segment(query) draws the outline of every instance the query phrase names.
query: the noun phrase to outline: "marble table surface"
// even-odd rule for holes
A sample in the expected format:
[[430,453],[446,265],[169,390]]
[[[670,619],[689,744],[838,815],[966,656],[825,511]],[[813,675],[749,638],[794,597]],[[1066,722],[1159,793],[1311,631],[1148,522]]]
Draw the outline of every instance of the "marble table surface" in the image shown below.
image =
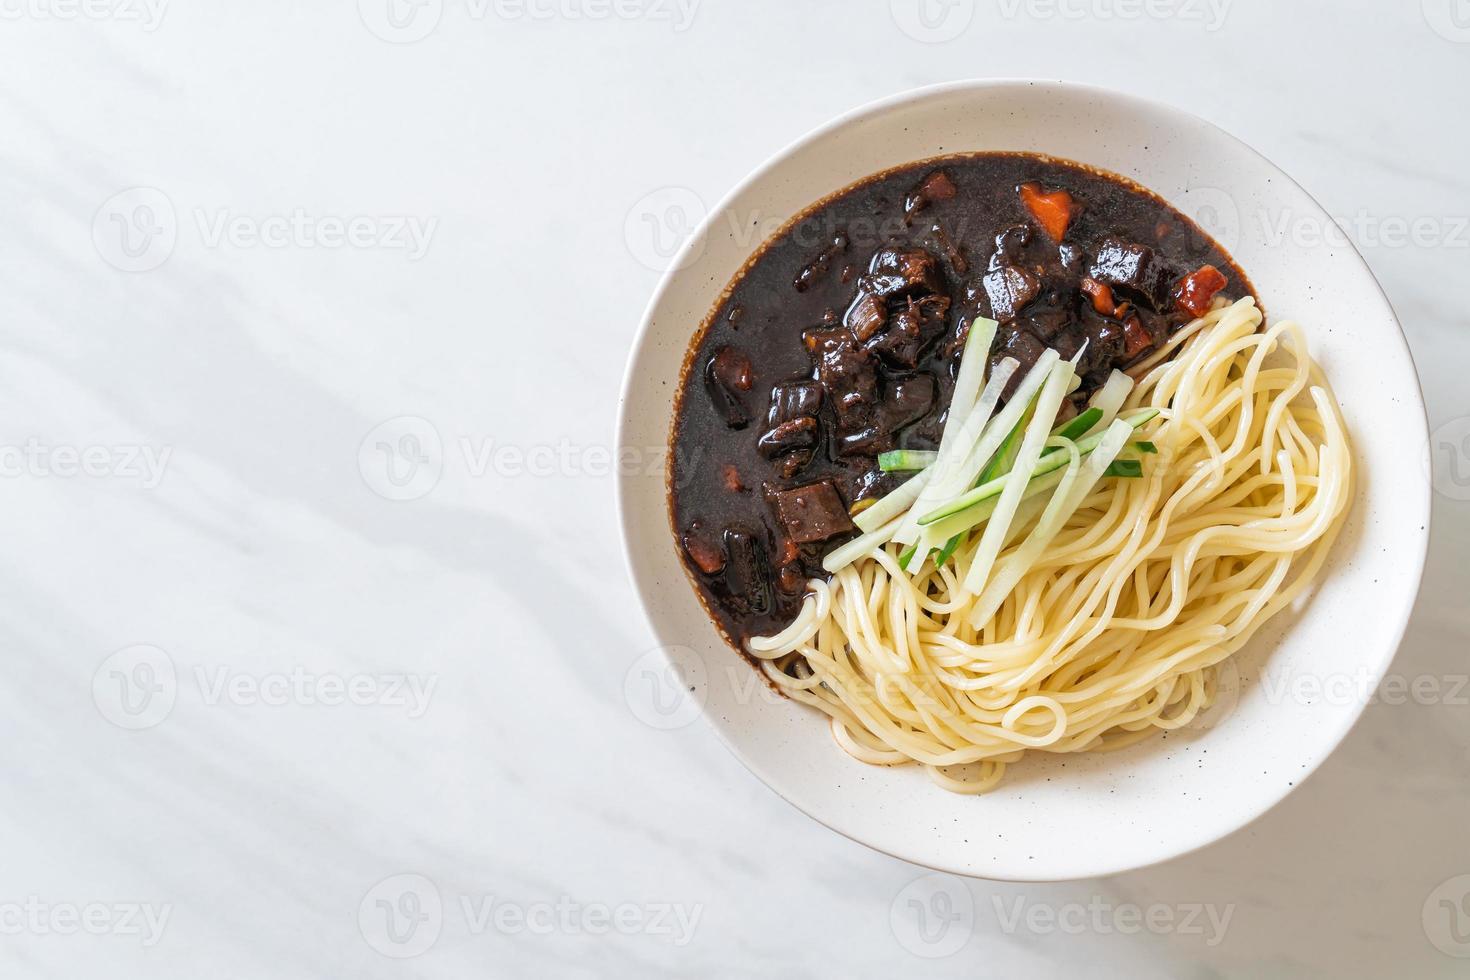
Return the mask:
[[[1451,977],[1470,972],[1470,569],[1470,313],[1470,5],[1464,0],[745,0],[256,0],[0,0],[0,633],[7,661],[0,702],[0,975],[9,978],[744,976]],[[943,879],[863,848],[803,817],[749,776],[701,723],[670,733],[646,725],[624,694],[627,672],[654,644],[623,570],[609,453],[622,368],[661,261],[692,216],[780,146],[854,105],[923,84],[976,76],[1059,76],[1171,101],[1233,130],[1301,181],[1349,229],[1400,313],[1422,375],[1433,433],[1436,526],[1422,597],[1393,671],[1405,687],[1375,700],[1337,755],[1274,812],[1223,842],[1158,868],[1101,880],[1029,886]],[[938,944],[907,917],[915,895],[951,929]]]

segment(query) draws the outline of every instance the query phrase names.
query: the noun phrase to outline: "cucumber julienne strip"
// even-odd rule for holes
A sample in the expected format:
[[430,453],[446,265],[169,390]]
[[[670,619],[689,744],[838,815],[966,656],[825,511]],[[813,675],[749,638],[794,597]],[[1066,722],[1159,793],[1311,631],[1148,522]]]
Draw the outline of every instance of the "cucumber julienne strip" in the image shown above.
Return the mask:
[[[1015,454],[1025,430],[1029,409],[1029,404],[1000,445],[985,465],[974,485],[983,485],[1009,471],[1014,461]],[[1095,427],[1103,415],[1103,409],[1089,408],[1072,420],[1053,429],[1053,436],[1070,440]],[[950,559],[963,541],[963,532],[952,535],[934,559],[937,567]],[[917,552],[916,544],[900,554],[900,567],[910,571],[912,559]],[[967,524],[965,531],[988,518],[993,511],[993,505],[982,517]],[[932,543],[944,539],[944,534],[936,532],[919,537],[928,537]],[[1120,375],[1131,386],[1132,380]],[[1034,492],[1028,487],[1027,497]],[[1069,390],[1076,387],[1069,384]]]
[[951,558],[962,542],[963,538],[963,534],[959,533],[952,536],[941,551],[937,554],[934,560],[936,567],[941,566]]
[[938,452],[917,450],[894,450],[882,453],[877,457],[880,470],[887,472],[918,471],[926,468],[934,463],[938,457]]
[[823,560],[823,569],[833,574],[855,561],[867,555],[874,549],[885,545],[899,525],[900,517],[895,517],[887,525],[860,536],[832,551]]
[[[962,537],[968,532],[991,517],[998,501],[998,494],[930,525],[936,538],[950,534],[950,540]],[[1065,474],[1065,469],[1059,468],[1047,473],[1033,477],[1026,487],[1023,497],[1025,501],[1054,489]]]
[[1003,409],[998,413],[966,457],[963,466],[946,485],[934,487],[951,494],[966,490],[1009,437],[1013,429],[1019,425],[1028,411],[1032,409],[1047,378],[1061,359],[1055,351],[1047,349],[1037,360],[1031,371],[1027,373]]
[[[929,450],[900,449],[883,452],[877,457],[879,469],[884,472],[917,472],[926,469],[938,460],[938,452]],[[1001,449],[991,460],[982,471],[979,482],[986,482],[1003,472],[1003,467],[1008,466],[1007,451],[1013,449],[1019,439],[1024,427],[1018,425],[1002,444]],[[1084,433],[1090,430],[1102,414],[1100,410],[1091,409],[1053,431],[1054,436],[1075,441]],[[1139,452],[1156,453],[1157,449],[1152,443],[1140,441],[1133,445]]]
[[898,517],[904,516],[912,508],[932,476],[932,468],[919,473],[853,518],[854,524],[862,531],[871,533]]
[[996,320],[976,317],[971,323],[967,336],[944,430],[941,435],[939,452],[943,454],[953,440],[970,414],[985,382],[985,370],[989,352],[999,325]]
[[980,627],[990,620],[1006,598],[1034,564],[1115,461],[1134,431],[1133,427],[1122,421],[1115,421],[1103,432],[1095,451],[1084,462],[1074,447],[1067,451],[1070,463],[1065,476],[1030,534],[1019,548],[997,564],[971,615],[971,624]]
[[[1024,377],[1004,409],[994,419],[989,418],[1018,366],[1013,358],[1005,358],[997,366],[972,414],[971,422],[952,447],[958,462],[948,466],[943,459],[935,465],[939,473],[929,488],[928,501],[921,497],[920,504],[947,499],[973,485],[978,474],[1000,446],[1013,426],[1013,421],[1024,414],[1053,364],[1060,358],[1054,350],[1046,350],[1031,371]],[[908,520],[896,536],[898,540],[919,545],[919,549],[901,567],[910,572],[916,571],[930,552],[939,547],[942,540],[921,528],[917,520],[921,508],[917,503]],[[973,430],[973,422],[983,414],[988,421],[982,430]]]
[[1087,433],[1103,419],[1103,411],[1098,408],[1089,408],[1070,421],[1054,430],[1052,435],[1069,440],[1074,441]]
[[1095,392],[1089,403],[1090,408],[1095,408],[1102,412],[1102,416],[1088,431],[1078,434],[1083,436],[1096,434],[1106,429],[1117,416],[1135,384],[1132,378],[1120,371],[1114,370],[1102,387]]
[[[988,519],[994,511],[998,494],[929,525],[937,537],[952,535],[949,539],[954,548],[936,558],[936,565],[941,564],[951,556],[965,534]],[[1023,496],[1024,502],[1055,488],[1065,474],[1065,469],[1059,468],[1032,477]],[[1079,453],[1087,457],[1092,451],[1092,447],[1101,438],[1101,434],[1078,442]],[[1120,476],[1112,469],[1127,460],[1115,460],[1104,476]]]
[[[982,470],[976,482],[977,486],[986,483],[1010,469],[1015,453],[1026,427],[1027,415],[1023,414],[1013,427],[998,449]],[[963,541],[966,531],[990,516],[993,506],[982,517],[967,525],[961,530],[949,537],[943,548],[935,555],[934,562],[936,567],[942,566],[954,555]],[[945,537],[942,529],[934,528],[930,536],[936,541]],[[1057,430],[1067,429],[1067,425],[1062,425]],[[907,562],[903,562],[900,567],[907,567]]]
[[986,483],[1008,471],[1014,460],[1014,455],[1025,429],[1026,418],[1018,420],[994,456],[986,465],[979,477],[979,484]]
[[[970,414],[960,426],[959,433],[949,441],[948,448],[941,448],[939,457],[929,470],[934,476],[919,499],[926,508],[930,503],[944,500],[961,490],[973,475],[968,469],[977,439],[983,446],[991,427],[991,415],[1018,365],[1014,358],[1005,358],[996,367]],[[894,536],[901,544],[916,544],[922,536],[917,517],[922,508],[915,506]],[[960,424],[951,419],[947,425]],[[913,570],[912,565],[905,565],[906,570]]]
[[1055,418],[1075,372],[1069,363],[1053,363],[1037,399],[1033,415],[1019,447],[1013,469],[1003,479],[1004,485],[991,518],[988,522],[963,583],[964,591],[978,595],[991,575],[995,561],[1003,547],[1026,486],[1033,475]]
[[[986,500],[1001,495],[1010,474],[991,480],[943,506],[919,517],[920,524],[927,526],[954,515]],[[1065,450],[1054,448],[1039,459],[1033,478],[1049,473],[1065,464],[1067,455]],[[1135,413],[1122,420],[1135,430],[1156,417],[1158,413],[1156,409],[1146,409]],[[1078,451],[1085,455],[1095,450],[1101,441],[1104,433],[1098,433],[1077,441]]]

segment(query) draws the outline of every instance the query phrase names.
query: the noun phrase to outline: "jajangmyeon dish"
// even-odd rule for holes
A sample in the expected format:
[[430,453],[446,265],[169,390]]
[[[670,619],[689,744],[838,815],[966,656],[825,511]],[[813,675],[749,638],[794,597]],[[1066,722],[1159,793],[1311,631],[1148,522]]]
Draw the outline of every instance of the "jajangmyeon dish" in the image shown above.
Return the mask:
[[923,765],[943,788],[974,794],[993,787],[1026,751],[1068,753],[1114,749],[1189,723],[1214,700],[1219,665],[1248,642],[1264,622],[1311,587],[1346,513],[1352,490],[1351,450],[1336,403],[1295,322],[1266,322],[1245,276],[1210,237],[1158,198],[1121,178],[1037,155],[981,154],[923,162],[873,177],[818,205],[764,247],[730,286],[691,348],[680,390],[670,467],[671,518],[690,577],[719,627],[779,691],[826,714],[836,744],[863,763]]

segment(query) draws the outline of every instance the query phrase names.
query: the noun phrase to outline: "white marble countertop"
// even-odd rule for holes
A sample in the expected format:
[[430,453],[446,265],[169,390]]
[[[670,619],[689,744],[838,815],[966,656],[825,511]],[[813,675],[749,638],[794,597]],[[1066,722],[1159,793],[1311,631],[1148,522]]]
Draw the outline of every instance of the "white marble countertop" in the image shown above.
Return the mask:
[[[1465,976],[1470,954],[1469,670],[1470,320],[1463,294],[1470,265],[1470,5],[1461,0],[924,0],[789,3],[776,0],[265,0],[230,7],[191,0],[2,0],[0,11],[0,477],[5,682],[0,684],[0,976],[27,977],[934,976],[975,977]],[[711,202],[778,147],[854,105],[921,84],[981,75],[1065,77],[1168,100],[1210,118],[1260,148],[1347,221],[1400,313],[1421,370],[1436,438],[1436,525],[1425,590],[1394,671],[1425,694],[1380,699],[1320,774],[1248,831],[1166,866],[1110,879],[1040,887],[940,880],[827,832],[764,789],[698,724],[672,734],[647,727],[623,699],[625,673],[653,644],[623,571],[608,457],[622,368],[666,242],[645,221],[649,195],[668,189]],[[974,907],[962,929],[928,946],[903,921],[907,898],[937,890]],[[560,352],[559,376],[538,368],[547,348]]]

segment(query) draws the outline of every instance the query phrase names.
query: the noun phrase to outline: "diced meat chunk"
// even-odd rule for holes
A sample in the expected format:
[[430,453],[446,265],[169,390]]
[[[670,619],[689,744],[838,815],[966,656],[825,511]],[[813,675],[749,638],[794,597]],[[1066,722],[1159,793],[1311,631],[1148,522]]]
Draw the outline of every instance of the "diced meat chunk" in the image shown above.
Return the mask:
[[762,455],[769,459],[775,458],[790,452],[811,451],[816,447],[819,437],[818,419],[807,414],[778,424],[760,437],[756,446]]
[[907,475],[900,476],[899,474],[885,472],[875,466],[867,469],[857,481],[854,493],[855,501],[873,503],[897,487]]
[[1076,318],[1071,310],[1059,307],[1039,307],[1033,312],[1016,320],[1016,326],[1040,340],[1045,345],[1052,345],[1053,339],[1069,331],[1076,323]]
[[897,296],[919,296],[941,292],[944,287],[943,273],[937,258],[923,248],[905,248],[890,245],[882,248],[873,256],[868,275],[861,280],[870,291],[886,299]]
[[[1044,320],[1041,324],[1028,324],[1028,331],[1042,340],[1045,345],[1057,351],[1062,359],[1070,361],[1080,353],[1088,337],[1074,322],[1068,321],[1058,328],[1050,329],[1052,325]],[[1046,336],[1038,332],[1038,327],[1049,330]]]
[[728,557],[723,582],[723,586],[732,606],[741,614],[762,613],[769,608],[771,600],[770,566],[764,545],[756,536],[741,528],[729,528],[724,533],[725,550]]
[[884,425],[891,431],[895,431],[922,418],[930,412],[934,405],[936,392],[935,378],[927,374],[920,374],[895,383],[888,391],[883,401],[881,414]]
[[1002,330],[1003,341],[993,360],[997,361],[1002,357],[1010,357],[1015,359],[1019,366],[1006,387],[1004,397],[1008,399],[1012,396],[1026,374],[1031,371],[1046,348],[1044,344],[1027,330],[1018,326],[1013,326],[1008,330]]
[[894,447],[891,433],[875,423],[858,430],[843,432],[836,440],[836,455],[842,457],[873,457]]
[[797,595],[805,592],[806,582],[806,577],[799,562],[793,562],[781,566],[777,574],[777,587],[784,595]]
[[886,306],[882,298],[872,293],[860,291],[845,316],[845,324],[859,342],[866,342],[884,325],[888,318]]
[[994,319],[1002,322],[1012,319],[1038,297],[1041,287],[1037,277],[1025,269],[1012,265],[1004,265],[984,275],[982,282],[991,304]]
[[[1113,320],[1093,320],[1086,328],[1088,347],[1087,360],[1102,368],[1109,368],[1122,357],[1123,343],[1123,327]],[[1081,372],[1084,376],[1089,373],[1085,368]]]
[[788,538],[798,544],[818,542],[852,530],[853,524],[838,492],[831,481],[825,480],[788,490],[773,493],[773,501],[777,516]]
[[1153,347],[1155,341],[1137,315],[1127,317],[1123,325],[1124,346],[1123,357],[1127,360],[1131,360],[1141,355]]
[[911,218],[933,202],[951,200],[956,194],[955,184],[944,170],[937,170],[927,175],[920,184],[907,197],[905,203],[905,215]]
[[810,353],[819,359],[827,354],[851,343],[851,333],[844,327],[818,327],[805,330],[802,335],[803,344]]
[[853,347],[849,341],[829,347],[820,358],[817,369],[817,377],[831,402],[840,423],[846,427],[863,421],[877,402],[877,381],[876,366],[873,356],[866,351]]
[[716,409],[732,429],[742,429],[750,422],[750,416],[745,397],[753,386],[754,374],[750,358],[743,352],[731,347],[723,347],[712,356],[706,367],[705,374],[706,388]]
[[754,376],[751,360],[743,351],[729,347],[723,347],[715,354],[711,362],[712,371],[716,377],[725,387],[742,392],[751,391]]
[[892,318],[888,328],[869,342],[867,348],[877,354],[886,362],[895,366],[912,368],[916,365],[923,338],[922,334],[923,318],[917,306],[909,306],[896,313]]
[[844,457],[871,457],[895,447],[897,431],[929,414],[933,407],[936,395],[934,378],[927,374],[919,374],[891,384],[885,392],[875,417],[868,424],[847,428],[840,432],[835,442],[836,455]]
[[906,305],[891,316],[887,328],[868,342],[865,347],[879,355],[889,366],[912,369],[916,366],[921,352],[927,343],[943,331],[945,318],[950,304],[948,297],[930,296],[920,300],[908,299]]
[[1028,225],[1018,224],[1009,227],[998,233],[995,239],[996,250],[991,259],[990,268],[994,269],[1019,263],[1022,259],[1023,250],[1031,241],[1031,231]]
[[1126,242],[1110,236],[1100,246],[1090,273],[1092,279],[1109,286],[1153,312],[1163,312],[1169,309],[1169,289],[1176,277],[1174,270],[1150,247]]
[[784,383],[773,386],[771,393],[771,400],[767,418],[767,426],[774,427],[802,416],[815,416],[820,409],[822,401],[822,388],[818,383],[810,381]]

